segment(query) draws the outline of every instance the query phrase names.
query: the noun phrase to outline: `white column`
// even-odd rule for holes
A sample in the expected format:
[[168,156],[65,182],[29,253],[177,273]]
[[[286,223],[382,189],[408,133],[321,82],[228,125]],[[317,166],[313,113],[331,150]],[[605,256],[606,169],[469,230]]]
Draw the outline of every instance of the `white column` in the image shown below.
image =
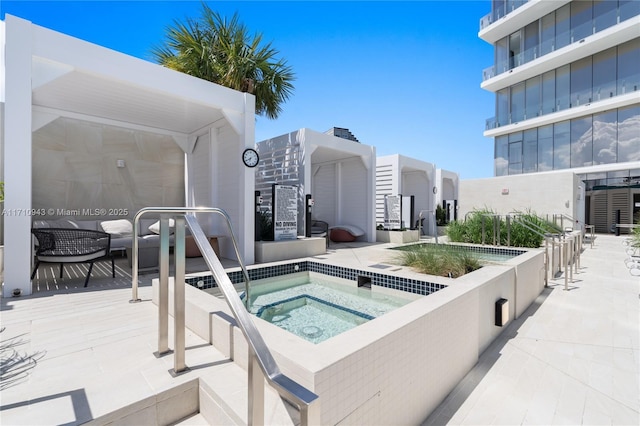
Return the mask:
[[368,242],[376,242],[376,149],[372,146],[367,165],[368,180],[367,197],[368,210],[367,219],[368,227],[366,230],[368,238],[367,237]]
[[30,231],[32,217],[25,212],[31,210],[32,187],[32,135],[31,130],[32,114],[31,93],[32,29],[29,21],[7,15],[5,21],[6,38],[5,55],[5,78],[4,163],[5,197],[4,208],[9,214],[5,215],[4,285],[3,296],[8,298],[15,289],[20,289],[23,295],[31,295],[31,236]]
[[[255,176],[256,168],[251,168],[241,165],[246,170],[243,176],[244,182],[239,183],[243,189],[241,197],[241,204],[240,213],[242,216],[242,228],[238,229],[240,249],[244,257],[245,264],[249,265],[254,263],[255,251],[254,253],[255,239],[255,207],[254,203],[255,181]],[[245,93],[244,98],[244,134],[240,136],[243,139],[242,150],[238,155],[238,161],[241,162],[240,155],[245,148],[255,148],[255,96]]]

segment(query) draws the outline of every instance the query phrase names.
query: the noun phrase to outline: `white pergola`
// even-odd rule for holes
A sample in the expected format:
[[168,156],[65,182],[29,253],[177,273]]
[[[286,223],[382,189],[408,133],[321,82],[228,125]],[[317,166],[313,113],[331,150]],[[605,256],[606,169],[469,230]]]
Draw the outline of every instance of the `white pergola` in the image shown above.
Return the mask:
[[[0,55],[4,77],[0,85],[0,99],[4,109],[2,138],[5,191],[4,208],[8,211],[25,211],[32,207],[32,133],[60,116],[171,136],[185,153],[185,201],[188,206],[201,205],[203,199],[208,204],[225,209],[231,217],[245,262],[254,263],[253,227],[244,225],[253,223],[254,170],[242,166],[241,153],[245,148],[254,146],[255,98],[251,94],[242,93],[38,26],[20,18],[6,15],[5,21],[0,23]],[[4,297],[17,287],[26,295],[31,293],[30,274],[32,250],[30,232],[32,217],[25,214],[5,215],[4,230],[5,255]],[[210,149],[209,169],[221,164],[227,165],[224,177],[217,171],[209,170],[210,187],[205,197],[198,197],[193,189],[193,153],[196,143],[203,140],[212,145],[224,145],[224,149]],[[216,189],[221,183],[233,188]],[[202,182],[202,171],[197,175]]]

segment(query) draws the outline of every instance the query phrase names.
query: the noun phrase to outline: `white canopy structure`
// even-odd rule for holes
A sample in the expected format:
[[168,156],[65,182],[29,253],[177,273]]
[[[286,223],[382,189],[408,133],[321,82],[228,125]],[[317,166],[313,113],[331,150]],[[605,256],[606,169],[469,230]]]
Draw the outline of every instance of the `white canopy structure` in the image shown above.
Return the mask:
[[256,145],[262,161],[256,173],[256,189],[269,199],[271,184],[297,185],[299,190],[298,209],[298,235],[304,235],[305,196],[310,194],[313,199],[312,219],[326,222],[329,226],[352,225],[364,230],[364,235],[358,237],[360,241],[375,242],[375,148],[361,143],[304,128],[260,142]]
[[[3,177],[5,184],[5,210],[17,213],[4,216],[5,296],[15,289],[21,289],[23,294],[30,294],[31,238],[32,211],[59,213],[60,200],[90,209],[124,208],[133,210],[153,204],[219,207],[227,211],[232,220],[245,263],[253,263],[253,226],[253,205],[254,171],[242,165],[241,154],[245,148],[254,146],[255,99],[251,94],[242,93],[38,26],[17,17],[6,15],[5,21],[0,23],[0,59],[4,75],[0,85],[2,113],[0,140],[3,148]],[[226,232],[212,220],[201,218],[206,231],[220,235]],[[41,157],[56,171],[55,175],[42,174]],[[231,244],[221,241],[222,256],[233,257]],[[84,164],[85,171],[78,172],[80,164]],[[83,201],[77,201],[77,194],[82,194]],[[162,141],[153,150],[155,140]],[[136,212],[127,211],[131,218]],[[45,205],[57,201],[55,206]]]

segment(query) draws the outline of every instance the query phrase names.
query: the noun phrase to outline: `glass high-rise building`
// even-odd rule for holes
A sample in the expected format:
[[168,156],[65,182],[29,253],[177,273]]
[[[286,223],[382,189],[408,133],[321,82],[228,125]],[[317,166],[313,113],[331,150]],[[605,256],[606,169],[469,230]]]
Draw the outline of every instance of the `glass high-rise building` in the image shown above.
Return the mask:
[[586,222],[595,225],[597,232],[608,232],[617,220],[624,223],[638,222],[640,213],[640,1],[604,0],[492,0],[490,13],[480,20],[479,37],[494,46],[493,64],[484,70],[481,87],[495,94],[495,116],[487,120],[484,135],[494,139],[494,176],[572,170],[584,181],[585,194]]

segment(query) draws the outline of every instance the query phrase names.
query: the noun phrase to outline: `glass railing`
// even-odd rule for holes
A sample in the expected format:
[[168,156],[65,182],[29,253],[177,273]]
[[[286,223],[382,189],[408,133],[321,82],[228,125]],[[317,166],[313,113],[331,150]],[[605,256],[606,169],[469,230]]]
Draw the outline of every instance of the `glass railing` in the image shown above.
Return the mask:
[[488,15],[483,16],[480,20],[480,30],[482,30],[490,25],[494,22],[493,19],[493,14],[491,13],[486,14]]
[[616,82],[614,86],[609,85],[610,89],[602,90],[595,87],[591,96],[582,94],[578,96],[574,94],[571,98],[571,102],[565,101],[557,101],[555,107],[540,105],[540,108],[532,111],[526,110],[524,116],[516,116],[510,114],[500,119],[494,116],[485,120],[485,130],[491,130],[506,125],[518,123],[526,120],[550,114],[564,110],[582,106],[617,96],[620,96],[640,90],[640,82],[637,80],[634,81],[620,80]]
[[496,9],[486,15],[480,19],[480,30],[482,30],[490,25],[494,22],[506,16],[521,6],[527,3],[530,0],[519,0],[515,1],[511,1],[505,2],[505,8]]
[[602,31],[618,23],[619,19],[619,15],[618,10],[613,10],[562,33],[556,34],[554,38],[542,40],[538,45],[523,51],[505,61],[501,61],[490,67],[484,69],[482,73],[484,81],[532,61],[538,58],[570,44],[582,42],[583,39],[600,31]]

